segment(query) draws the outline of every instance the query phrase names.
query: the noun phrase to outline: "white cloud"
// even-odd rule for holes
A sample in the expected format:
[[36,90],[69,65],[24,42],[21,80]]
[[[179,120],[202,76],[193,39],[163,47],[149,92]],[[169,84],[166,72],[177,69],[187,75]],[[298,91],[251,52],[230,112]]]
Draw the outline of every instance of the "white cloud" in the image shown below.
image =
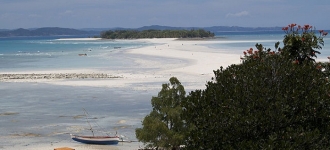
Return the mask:
[[248,11],[241,11],[243,12],[233,13],[235,14],[231,13],[227,14],[226,17],[238,17],[249,16],[250,15]]

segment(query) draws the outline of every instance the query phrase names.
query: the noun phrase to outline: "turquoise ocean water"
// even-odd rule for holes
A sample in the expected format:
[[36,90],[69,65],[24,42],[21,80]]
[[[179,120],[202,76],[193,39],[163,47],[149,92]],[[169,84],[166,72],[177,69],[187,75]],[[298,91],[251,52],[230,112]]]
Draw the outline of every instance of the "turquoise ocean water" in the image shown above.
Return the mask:
[[[128,40],[66,40],[74,37],[55,37],[22,37],[0,38],[0,69],[3,71],[12,71],[29,70],[62,69],[86,68],[115,69],[113,68],[120,69],[124,66],[129,66],[133,63],[130,58],[122,55],[122,52],[127,49],[141,47],[150,45],[150,43],[136,42]],[[214,44],[209,44],[205,46],[224,50],[229,53],[240,54],[251,47],[254,48],[256,43],[260,43],[264,45],[264,47],[274,49],[275,42],[282,40],[285,34],[281,31],[273,32],[219,32],[215,34],[219,37],[219,42]],[[324,38],[325,44],[318,59],[326,59],[330,54],[330,37]],[[77,57],[79,54],[87,54],[87,57]],[[122,47],[119,49],[115,49],[115,47]]]
[[[159,90],[134,91],[129,88],[92,87],[53,85],[42,83],[8,83],[0,82],[0,149],[15,148],[15,146],[34,145],[42,143],[53,143],[70,142],[75,143],[70,138],[68,133],[80,133],[91,134],[85,117],[80,117],[84,115],[83,108],[90,114],[89,118],[90,122],[96,122],[95,128],[103,128],[100,132],[107,131],[113,133],[116,131],[121,135],[130,140],[135,140],[135,128],[141,127],[141,119],[151,111],[150,100],[152,96],[156,96],[161,88],[161,83],[147,83],[150,84],[159,85]],[[134,48],[153,45],[150,43],[138,42],[131,40],[68,40],[68,38],[78,38],[76,37],[12,37],[10,38],[0,38],[0,70],[9,72],[16,71],[42,70],[63,69],[94,69],[105,70],[109,69],[126,70],[133,72],[143,70],[143,68],[132,67],[134,64],[133,58],[139,56],[126,54],[126,50]],[[219,42],[205,45],[212,48],[219,49],[228,53],[240,54],[251,47],[254,48],[255,43],[260,43],[269,48],[274,48],[274,43],[283,39],[284,32],[220,32],[215,34],[217,34]],[[330,40],[327,36],[325,39],[325,45],[318,58],[326,60],[330,53]],[[78,54],[87,54],[87,56],[78,56]],[[145,86],[143,85],[132,85],[135,86]],[[146,57],[145,59],[154,59]]]
[[[280,43],[280,47],[284,46],[282,41],[285,35],[286,34],[282,31],[271,31],[265,32],[267,31],[262,31],[258,32],[219,32],[215,34],[220,37],[224,37],[224,39],[220,42],[219,43],[210,45],[210,47],[217,48],[226,49],[227,51],[228,52],[236,54],[242,54],[243,56],[243,51],[252,48],[256,49],[255,46],[256,43],[262,44],[263,46],[267,48],[271,48],[273,51],[275,48],[275,43],[279,41]],[[318,51],[322,52],[318,56],[316,60],[328,60],[327,57],[330,56],[330,37],[328,36],[324,38],[324,43],[325,43],[322,49]],[[318,35],[318,33],[315,34]]]
[[[135,140],[134,130],[141,124],[141,118],[147,114],[145,113],[150,111],[150,100],[152,95],[156,95],[154,91],[132,91],[131,88],[122,88],[63,86],[38,83],[8,83],[0,82],[0,149],[15,149],[16,146],[33,145],[48,143],[75,142],[70,139],[69,133],[91,135],[90,128],[86,121],[86,117],[80,117],[84,114],[83,107],[90,115],[89,120],[98,135],[106,135],[104,132],[114,135],[116,131],[126,139]],[[134,65],[133,58],[138,56],[123,54],[125,50],[151,45],[150,43],[138,42],[130,40],[71,40],[74,38],[82,38],[80,37],[22,37],[0,38],[0,70],[7,72],[14,72],[62,69],[65,70],[75,69],[120,70],[128,70],[132,71]],[[87,54],[87,56],[77,56],[80,54]]]
[[[77,37],[16,37],[12,38],[0,38],[0,69],[6,71],[16,71],[33,69],[34,70],[54,69],[91,68],[98,68],[103,69],[112,68],[118,66],[124,66],[129,64],[131,60],[127,59],[124,62],[120,56],[123,50],[140,47],[149,45],[148,43],[129,41],[131,40],[124,41],[102,40],[69,40]],[[87,57],[78,57],[79,54],[87,54]]]

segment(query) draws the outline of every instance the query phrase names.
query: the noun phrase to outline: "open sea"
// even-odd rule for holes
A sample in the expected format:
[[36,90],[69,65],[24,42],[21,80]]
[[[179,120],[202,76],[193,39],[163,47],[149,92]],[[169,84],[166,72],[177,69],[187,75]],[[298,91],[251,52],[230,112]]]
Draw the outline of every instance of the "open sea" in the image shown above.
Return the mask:
[[[135,91],[130,88],[89,87],[79,86],[73,86],[53,85],[42,83],[18,83],[0,82],[0,149],[13,149],[18,146],[25,146],[29,147],[43,143],[55,144],[63,142],[68,143],[76,143],[70,139],[69,133],[80,134],[91,134],[87,120],[100,133],[120,134],[124,139],[136,141],[135,134],[135,128],[141,127],[141,120],[152,110],[150,102],[152,96],[156,96],[161,89],[161,83],[147,83],[159,85],[159,90],[154,90]],[[111,69],[122,70],[126,70],[134,72],[144,68],[134,68],[134,58],[139,56],[123,53],[129,49],[153,45],[153,44],[145,42],[137,42],[133,40],[74,40],[71,38],[81,38],[83,37],[57,36],[50,37],[18,37],[0,38],[0,72],[20,72],[34,70],[49,70],[92,69],[107,70]],[[216,33],[219,42],[205,45],[212,48],[219,49],[223,52],[243,55],[243,51],[249,49],[250,47],[255,48],[255,43],[262,43],[265,47],[274,49],[274,43],[283,39],[284,33],[282,32],[222,32]],[[330,56],[330,38],[324,38],[325,44],[317,60],[328,61],[327,57]],[[83,107],[89,113],[86,119]],[[85,54],[88,56],[77,56],[80,54]],[[120,144],[117,148],[121,149]]]
[[[226,49],[228,53],[241,54],[243,55],[243,51],[252,48],[256,49],[255,44],[256,46],[256,43],[262,44],[266,49],[270,48],[275,51],[275,43],[279,41],[280,43],[280,47],[283,47],[283,43],[282,41],[285,35],[286,34],[282,31],[262,31],[258,32],[218,32],[215,34],[219,37],[223,37],[223,40],[216,44],[209,46],[215,48]],[[321,53],[316,60],[317,61],[324,61],[324,60],[328,61],[327,57],[330,56],[330,37],[328,36],[324,38],[324,43],[325,43],[323,47],[320,51]],[[316,33],[317,36],[320,33]],[[326,32],[330,32],[330,31],[326,31]]]
[[[52,37],[22,37],[0,38],[0,69],[4,71],[17,71],[34,69],[35,70],[55,69],[90,68],[115,68],[118,66],[126,66],[131,63],[131,59],[125,59],[125,62],[120,56],[123,50],[150,45],[148,43],[138,42],[127,40],[113,41],[115,40],[80,40],[75,38],[82,38],[80,37],[65,37],[56,36]],[[75,57],[80,54],[85,54],[89,57]]]

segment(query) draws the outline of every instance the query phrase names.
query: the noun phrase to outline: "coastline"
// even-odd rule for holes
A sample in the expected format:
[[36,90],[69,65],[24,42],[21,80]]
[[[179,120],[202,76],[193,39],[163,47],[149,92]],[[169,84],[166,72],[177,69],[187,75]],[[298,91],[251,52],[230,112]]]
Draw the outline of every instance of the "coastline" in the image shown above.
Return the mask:
[[[216,40],[178,40],[175,38],[164,38],[159,39],[134,39],[135,41],[142,42],[148,42],[156,45],[126,50],[124,53],[137,56],[134,60],[138,68],[146,68],[151,71],[136,71],[136,72],[112,70],[83,69],[63,70],[51,70],[36,71],[32,70],[28,71],[10,72],[0,72],[3,76],[5,74],[13,76],[11,80],[7,75],[7,79],[0,78],[0,82],[39,82],[60,85],[76,86],[113,87],[128,87],[136,83],[145,83],[156,82],[167,83],[169,78],[173,76],[179,79],[186,89],[203,89],[206,82],[211,80],[213,76],[213,70],[219,69],[221,65],[225,68],[230,65],[240,63],[240,55],[224,53],[226,52],[223,50],[210,48],[204,45],[220,42]],[[161,58],[164,57],[178,60],[177,63],[168,62],[164,62],[160,59],[153,59],[151,60],[145,59],[145,56]],[[89,76],[82,78],[66,78],[65,74],[73,75],[78,74],[84,74]],[[36,78],[31,75],[40,76],[45,74],[50,74],[46,76],[53,76],[56,78]],[[158,87],[141,87],[133,89],[142,90],[153,89]],[[21,77],[21,79],[13,79],[20,74],[26,74],[26,77]],[[106,74],[112,78],[97,77],[101,74]],[[62,78],[56,77],[56,74],[60,74],[64,75]],[[87,38],[85,39],[72,39],[75,40],[87,40],[91,38]],[[94,80],[84,80],[84,79],[92,78]],[[96,40],[103,40],[101,39],[93,39]]]
[[[77,143],[70,139],[69,133],[83,134],[86,123],[80,111],[81,108],[87,108],[101,124],[108,131],[119,131],[118,133],[125,136],[129,139],[136,141],[134,130],[141,125],[141,120],[152,109],[150,105],[150,97],[156,95],[161,89],[161,84],[168,83],[169,78],[173,76],[177,77],[185,88],[187,94],[190,90],[205,89],[205,84],[214,76],[213,71],[223,66],[225,68],[232,64],[239,64],[241,55],[240,49],[248,43],[254,43],[255,39],[232,40],[224,38],[212,39],[141,39],[113,40],[94,38],[65,38],[59,39],[73,43],[79,41],[101,43],[123,41],[123,43],[148,43],[144,47],[134,48],[123,48],[116,49],[112,46],[99,50],[88,51],[88,57],[77,57],[77,51],[65,61],[63,67],[46,67],[21,70],[8,68],[0,71],[0,79],[3,98],[1,102],[3,106],[0,112],[2,131],[0,149],[26,149],[35,150],[52,149],[62,147],[69,147],[77,149],[139,149],[143,144],[139,142],[123,143],[116,145],[89,145]],[[119,61],[129,61],[131,66],[117,67],[90,67],[85,61],[92,57],[97,52],[108,65],[111,59],[119,56]],[[76,67],[65,67],[65,63],[71,63],[78,62]],[[327,58],[321,57],[315,61],[328,62]],[[263,38],[263,42],[273,43],[267,38]],[[84,48],[81,53],[87,53],[88,48]],[[246,43],[240,46],[241,41]],[[56,63],[61,61],[51,61]]]
[[[87,69],[73,69],[69,70],[63,69],[52,70],[51,68],[47,70],[12,71],[10,72],[0,71],[1,76],[5,74],[13,77],[23,75],[22,79],[0,79],[0,82],[37,83],[64,86],[78,86],[73,88],[86,87],[99,87],[103,89],[110,88],[123,88],[129,93],[147,93],[143,91],[161,91],[161,83],[168,83],[169,78],[174,76],[177,77],[184,87],[187,93],[191,90],[204,89],[207,81],[210,81],[213,76],[213,70],[219,69],[221,65],[225,68],[230,65],[240,63],[240,55],[228,54],[223,50],[210,48],[205,45],[210,44],[220,41],[210,40],[186,40],[182,41],[174,39],[138,39],[134,41],[154,43],[154,46],[149,46],[125,50],[123,54],[132,57],[135,63],[134,69],[130,70],[109,70]],[[23,130],[24,133],[18,132],[17,137],[7,136],[2,136],[5,141],[15,140],[20,144],[12,146],[0,146],[0,148],[9,149],[18,149],[37,150],[52,149],[62,147],[67,147],[84,150],[85,149],[137,149],[143,144],[139,142],[123,143],[114,146],[92,145],[82,144],[69,140],[65,133],[55,133],[67,140],[53,141],[53,137],[48,135],[34,136],[33,131]],[[71,98],[67,100],[52,99],[56,101],[53,102],[51,97],[49,101],[53,105],[58,104],[72,100],[78,101],[78,99]],[[8,115],[13,116],[18,113],[23,115],[23,112],[17,111],[9,112],[2,115]],[[38,139],[44,138],[46,136],[49,142],[36,143],[34,140],[39,141]],[[134,103],[135,99],[126,102]],[[58,126],[56,122],[50,126]],[[148,99],[142,103],[150,102]],[[169,60],[173,60],[173,62],[166,62]],[[97,97],[92,100],[99,100]],[[121,123],[117,126],[124,126]],[[64,127],[70,128],[65,125],[61,125]],[[60,109],[65,109],[62,105]],[[76,77],[77,75],[84,78]],[[142,118],[134,118],[139,120]],[[93,95],[87,98],[94,97]],[[70,108],[72,106],[65,106]],[[96,91],[95,95],[98,96]],[[142,68],[140,71],[138,68]],[[28,143],[27,145],[22,143]],[[77,97],[82,98],[78,95]]]

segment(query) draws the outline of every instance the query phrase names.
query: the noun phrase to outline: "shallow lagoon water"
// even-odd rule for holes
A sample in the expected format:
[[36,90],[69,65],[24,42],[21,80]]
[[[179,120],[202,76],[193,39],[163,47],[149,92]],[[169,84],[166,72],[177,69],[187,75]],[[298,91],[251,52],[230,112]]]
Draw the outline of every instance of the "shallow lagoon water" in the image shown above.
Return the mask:
[[[152,110],[150,102],[151,97],[157,95],[158,91],[146,90],[134,90],[134,87],[149,86],[157,86],[161,89],[161,83],[150,83],[131,85],[131,87],[116,88],[104,87],[67,86],[42,83],[14,83],[0,82],[0,149],[30,148],[34,145],[60,143],[67,143],[80,144],[70,139],[69,133],[88,135],[92,135],[83,108],[88,112],[88,120],[91,124],[97,135],[115,134],[116,132],[126,140],[131,140],[136,141],[135,133],[135,129],[141,126],[141,120]],[[149,60],[160,61],[164,63],[185,63],[184,61],[176,59],[136,55],[124,53],[128,49],[152,45],[149,43],[129,41],[93,40],[58,40],[58,37],[48,38],[44,38],[36,37],[32,38],[26,37],[27,38],[0,39],[0,67],[1,71],[15,72],[14,71],[22,72],[26,71],[79,69],[114,70],[128,71],[133,74],[151,69],[159,69],[157,68],[142,68],[134,62],[135,58],[143,58]],[[78,56],[79,53],[86,53],[88,56]]]
[[[161,83],[147,83],[153,86],[159,86],[159,90],[141,90],[137,91],[132,87],[117,88],[101,87],[68,86],[39,83],[10,83],[0,82],[0,149],[12,148],[18,146],[22,146],[37,145],[43,143],[75,143],[70,138],[69,133],[83,134],[91,134],[83,109],[86,109],[89,114],[88,119],[91,123],[97,134],[104,134],[103,132],[113,134],[117,131],[118,135],[122,135],[129,140],[136,140],[135,134],[135,128],[141,127],[141,120],[152,110],[150,102],[152,96],[156,96],[161,88]],[[146,69],[158,69],[156,68],[141,68],[134,62],[134,58],[139,57],[149,60],[156,60],[165,63],[186,63],[182,60],[167,58],[133,55],[124,53],[125,50],[137,47],[149,46],[151,43],[133,43],[130,41],[85,41],[57,40],[59,37],[41,38],[29,38],[28,37],[15,39],[0,39],[0,67],[1,71],[19,71],[40,70],[65,69],[91,69],[106,70],[110,69],[130,71],[132,73],[136,73],[146,71]],[[283,39],[283,34],[273,34],[252,35],[244,33],[237,34],[219,35],[226,37],[220,39],[219,43],[204,45],[232,53],[240,54],[245,50],[254,47],[255,43],[260,43],[267,47],[273,48],[274,43]],[[325,58],[330,55],[330,40],[327,36],[325,39],[325,47],[321,50],[321,54],[319,58]],[[79,53],[86,53],[88,57],[82,56],[78,56]],[[138,84],[133,86],[149,86]],[[113,48],[118,46],[122,48],[118,49]]]
[[[3,148],[21,145],[34,145],[44,143],[73,142],[68,133],[79,134],[86,134],[91,135],[90,129],[88,122],[91,124],[96,135],[106,135],[105,132],[113,136],[116,132],[121,135],[126,139],[136,141],[134,132],[136,127],[141,127],[141,121],[144,116],[148,114],[151,110],[150,100],[152,95],[156,95],[158,91],[134,91],[127,88],[88,87],[61,86],[38,83],[0,83],[1,105],[0,112],[0,131],[1,139],[0,144]],[[83,109],[87,110],[88,116],[86,117]]]
[[[47,37],[43,38],[39,37],[26,37],[24,38],[4,38],[0,39],[0,69],[7,71],[33,70],[58,69],[102,68],[109,69],[117,69],[121,66],[128,66],[133,64],[132,60],[123,57],[122,52],[128,49],[141,47],[151,45],[150,43],[140,42],[136,42],[128,40],[92,40],[94,39],[86,40],[71,40],[67,37]],[[79,54],[86,54],[86,56],[79,56]]]

